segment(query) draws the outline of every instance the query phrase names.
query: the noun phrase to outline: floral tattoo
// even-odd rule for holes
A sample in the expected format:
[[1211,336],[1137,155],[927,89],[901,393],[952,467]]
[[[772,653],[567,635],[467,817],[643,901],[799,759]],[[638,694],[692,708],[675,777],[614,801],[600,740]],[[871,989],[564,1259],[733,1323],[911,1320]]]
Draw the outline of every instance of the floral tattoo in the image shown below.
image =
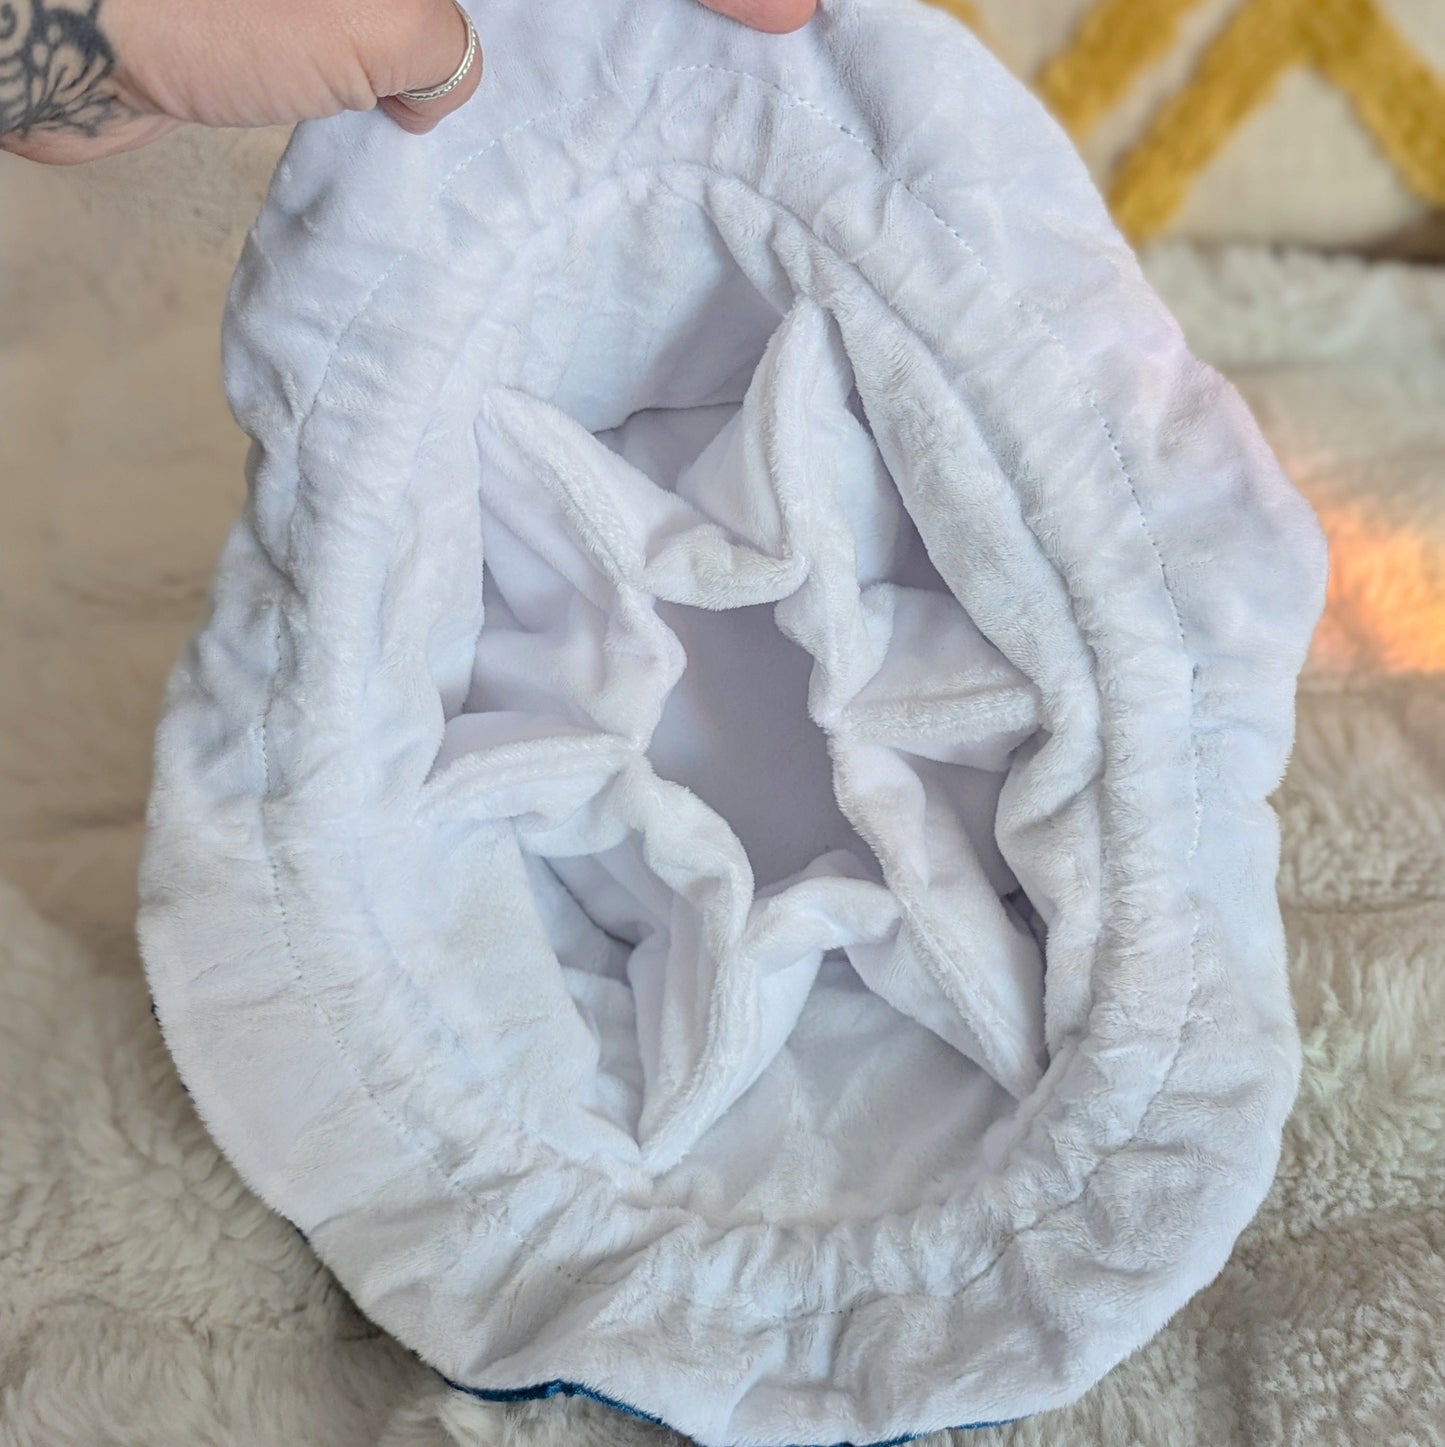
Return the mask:
[[49,4],[42,0],[0,0],[0,136],[37,130],[74,131],[92,138],[108,122],[122,115],[124,110],[108,83],[115,68],[115,55],[97,20],[102,0],[77,0],[73,7]]

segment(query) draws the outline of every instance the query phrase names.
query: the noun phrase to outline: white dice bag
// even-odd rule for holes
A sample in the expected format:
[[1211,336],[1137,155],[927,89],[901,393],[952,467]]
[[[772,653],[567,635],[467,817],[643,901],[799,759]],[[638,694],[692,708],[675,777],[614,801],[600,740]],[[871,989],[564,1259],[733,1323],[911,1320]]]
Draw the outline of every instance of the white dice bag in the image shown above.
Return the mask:
[[1216,1274],[1269,1185],[1299,1066],[1277,902],[1274,790],[1292,742],[1294,683],[1323,600],[1319,530],[1229,385],[1190,356],[1060,131],[960,25],[909,0],[830,0],[798,35],[762,37],[682,0],[561,5],[492,0],[476,15],[490,67],[479,97],[422,140],[373,114],[301,127],[245,251],[225,322],[228,394],[253,445],[248,505],[224,550],[210,615],[174,675],[159,736],[140,929],[160,1022],[205,1121],[257,1193],[301,1228],[362,1309],[460,1387],[499,1399],[578,1390],[663,1421],[713,1447],[864,1442],[1038,1412],[1080,1395]]

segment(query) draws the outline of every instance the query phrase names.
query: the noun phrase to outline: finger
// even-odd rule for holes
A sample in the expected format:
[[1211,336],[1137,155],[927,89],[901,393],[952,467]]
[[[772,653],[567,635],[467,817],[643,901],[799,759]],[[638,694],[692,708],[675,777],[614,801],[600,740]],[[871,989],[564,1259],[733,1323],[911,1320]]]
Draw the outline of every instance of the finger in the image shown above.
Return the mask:
[[452,79],[465,58],[470,34],[467,24],[451,0],[425,0],[402,8],[416,12],[403,23],[399,49],[385,69],[388,81],[382,94],[381,107],[400,127],[414,134],[425,133],[472,98],[481,83],[484,66],[480,43],[467,72],[455,87],[442,96],[426,101],[410,100],[396,92],[432,89]]
[[811,19],[816,9],[816,0],[701,0],[709,8],[756,29],[772,33],[784,33],[798,30]]

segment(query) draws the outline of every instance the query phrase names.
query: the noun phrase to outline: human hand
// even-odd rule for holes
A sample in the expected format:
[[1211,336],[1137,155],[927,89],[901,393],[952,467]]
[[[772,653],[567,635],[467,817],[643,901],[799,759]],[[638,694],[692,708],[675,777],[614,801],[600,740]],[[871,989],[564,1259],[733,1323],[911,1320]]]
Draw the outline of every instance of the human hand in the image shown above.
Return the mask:
[[[216,127],[284,124],[379,105],[405,130],[424,133],[471,98],[482,80],[481,56],[454,89],[431,101],[407,101],[398,92],[434,88],[455,72],[467,45],[466,28],[450,0],[150,0],[0,0],[0,148],[36,161],[61,164],[85,161],[143,146],[187,121]],[[712,9],[759,29],[779,32],[798,28],[811,16],[816,0],[701,0]]]

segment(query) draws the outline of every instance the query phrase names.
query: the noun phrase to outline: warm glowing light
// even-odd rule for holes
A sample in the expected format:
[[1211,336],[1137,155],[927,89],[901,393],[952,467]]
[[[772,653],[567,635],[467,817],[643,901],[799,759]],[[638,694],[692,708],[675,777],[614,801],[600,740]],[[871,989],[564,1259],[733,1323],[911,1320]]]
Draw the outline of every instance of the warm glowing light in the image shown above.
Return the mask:
[[1318,513],[1330,545],[1331,569],[1325,616],[1311,648],[1310,673],[1369,672],[1396,674],[1445,671],[1445,540],[1391,522],[1357,502],[1321,505]]

